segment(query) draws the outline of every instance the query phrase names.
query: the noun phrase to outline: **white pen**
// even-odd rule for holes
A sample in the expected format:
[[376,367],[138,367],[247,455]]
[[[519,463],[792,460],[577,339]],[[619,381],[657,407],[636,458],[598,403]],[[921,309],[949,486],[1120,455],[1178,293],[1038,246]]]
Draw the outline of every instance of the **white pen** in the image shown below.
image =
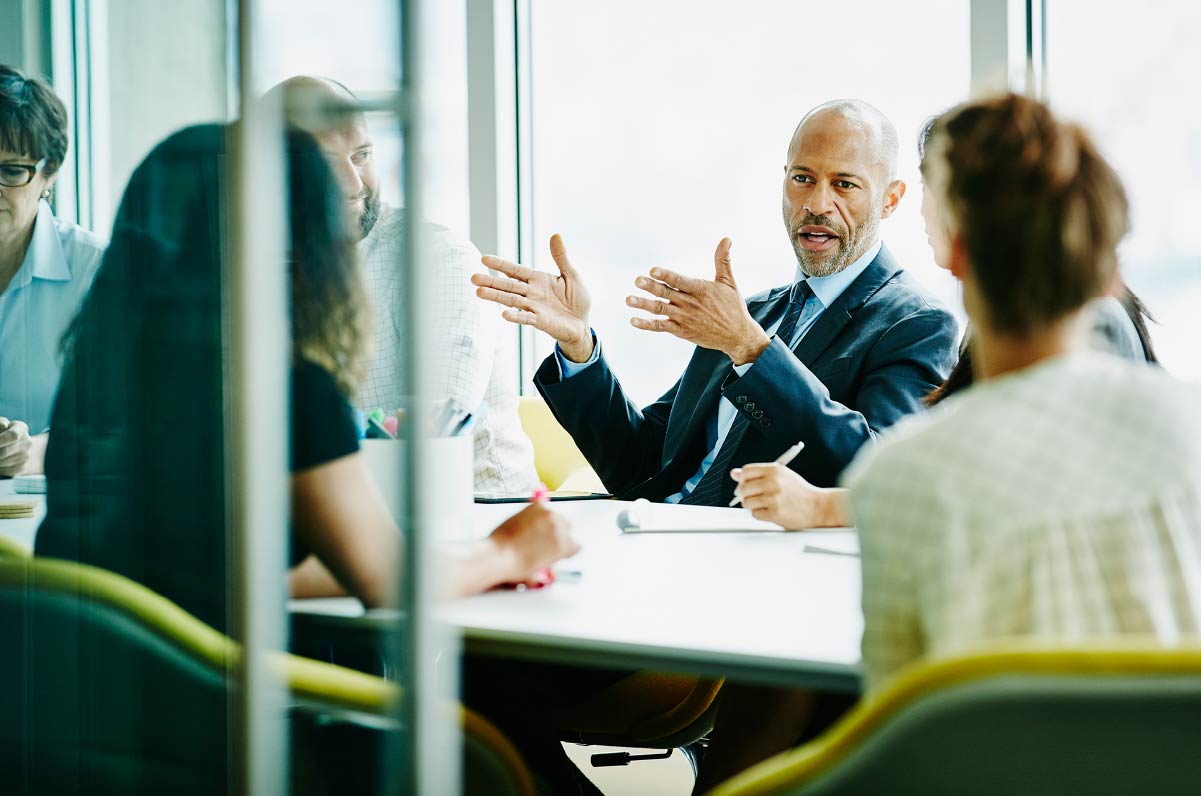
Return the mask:
[[[796,444],[786,450],[773,463],[786,466],[802,451],[805,446],[804,441],[798,441]],[[737,492],[729,504],[730,507],[736,507],[741,501],[741,497]]]

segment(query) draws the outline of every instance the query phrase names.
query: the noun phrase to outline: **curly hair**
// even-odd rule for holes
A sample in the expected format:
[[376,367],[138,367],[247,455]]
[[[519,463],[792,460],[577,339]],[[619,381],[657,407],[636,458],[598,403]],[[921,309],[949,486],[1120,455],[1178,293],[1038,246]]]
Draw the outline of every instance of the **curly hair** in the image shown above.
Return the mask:
[[[291,292],[293,343],[297,353],[321,365],[332,374],[345,395],[350,399],[362,378],[371,337],[370,312],[341,196],[334,186],[332,173],[312,138],[304,132],[293,130],[288,133],[288,178],[291,214]],[[324,223],[313,223],[313,219],[322,219]]]
[[[156,147],[132,176],[117,214],[110,244],[89,295],[62,343],[68,355],[85,339],[92,350],[141,352],[140,358],[173,342],[201,352],[220,352],[223,334],[221,300],[222,257],[226,257],[226,201],[229,127],[206,125],[181,130]],[[349,224],[329,166],[311,136],[299,131],[288,131],[285,142],[288,191],[289,261],[293,355],[314,361],[330,373],[345,396],[352,398],[363,370],[371,325]]]

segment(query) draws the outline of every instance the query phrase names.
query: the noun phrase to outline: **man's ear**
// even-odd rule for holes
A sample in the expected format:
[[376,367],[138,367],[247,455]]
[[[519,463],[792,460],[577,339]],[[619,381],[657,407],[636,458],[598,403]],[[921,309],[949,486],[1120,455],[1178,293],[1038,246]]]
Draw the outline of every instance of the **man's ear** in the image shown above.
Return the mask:
[[950,259],[949,270],[955,278],[962,282],[970,277],[971,268],[966,243],[962,235],[957,233],[951,237],[949,248]]
[[906,183],[899,179],[891,182],[885,190],[883,207],[881,218],[886,219],[895,211],[906,191]]

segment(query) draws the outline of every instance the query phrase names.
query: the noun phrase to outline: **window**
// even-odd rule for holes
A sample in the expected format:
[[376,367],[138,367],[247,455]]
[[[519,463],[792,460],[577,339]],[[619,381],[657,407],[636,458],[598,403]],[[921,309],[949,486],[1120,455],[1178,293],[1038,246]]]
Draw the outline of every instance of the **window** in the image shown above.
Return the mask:
[[[714,246],[724,235],[733,238],[733,271],[745,296],[791,280],[796,262],[779,214],[782,167],[790,135],[805,110],[828,99],[854,96],[874,103],[896,124],[901,141],[900,170],[909,190],[897,213],[882,225],[882,236],[897,259],[951,306],[959,308],[954,281],[934,265],[920,216],[920,191],[915,137],[924,119],[967,97],[970,77],[968,2],[932,0],[917,7],[883,0],[818,7],[780,0],[737,5],[718,1],[663,0],[650,6],[636,0],[616,0],[597,7],[533,0],[531,9],[534,265],[554,270],[545,241],[560,232],[593,297],[592,322],[623,385],[634,401],[646,404],[672,385],[683,371],[691,346],[680,340],[632,329],[623,297],[635,291],[632,280],[657,265],[699,276],[712,276]],[[536,355],[550,353],[550,343],[539,334]]]
[[1195,45],[1195,32],[1201,24],[1201,6],[1189,3],[1163,3],[1137,13],[1119,0],[1058,0],[1047,4],[1047,87],[1049,98],[1059,113],[1083,121],[1121,175],[1131,200],[1133,230],[1119,252],[1124,277],[1159,322],[1152,329],[1157,350],[1165,366],[1180,377],[1201,378],[1201,314],[1201,245],[1194,224],[1201,213],[1201,198],[1195,187],[1201,180],[1201,110],[1191,99],[1201,67],[1201,53]]

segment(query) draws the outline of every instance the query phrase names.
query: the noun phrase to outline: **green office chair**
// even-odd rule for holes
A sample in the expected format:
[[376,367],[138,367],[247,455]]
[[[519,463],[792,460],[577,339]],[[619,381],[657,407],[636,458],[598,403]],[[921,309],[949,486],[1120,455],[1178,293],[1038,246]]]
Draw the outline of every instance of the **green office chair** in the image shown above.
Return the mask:
[[32,551],[20,543],[4,536],[0,536],[0,560],[7,558],[28,558],[32,555]]
[[[233,686],[229,676],[241,653],[238,645],[162,597],[128,579],[97,568],[66,561],[0,557],[0,628],[4,628],[4,652],[0,657],[0,769],[4,774],[4,792],[20,794],[99,793],[224,793],[231,764],[227,735]],[[279,652],[270,663],[291,689],[293,717],[303,716],[321,723],[349,722],[365,736],[390,729],[388,717],[398,695],[396,687],[385,680],[348,669]],[[532,777],[509,742],[482,718],[464,711],[467,782],[479,793],[533,794]],[[304,770],[305,760],[293,755],[294,770]]]
[[972,794],[978,796],[1021,794],[1100,796],[1107,794],[1195,794],[1201,786],[1201,646],[1156,649],[1153,641],[1129,640],[1064,650],[1019,641],[955,658],[917,664],[890,681],[882,691],[863,702],[822,737],[754,767],[714,789],[713,796],[827,796],[859,794]]

